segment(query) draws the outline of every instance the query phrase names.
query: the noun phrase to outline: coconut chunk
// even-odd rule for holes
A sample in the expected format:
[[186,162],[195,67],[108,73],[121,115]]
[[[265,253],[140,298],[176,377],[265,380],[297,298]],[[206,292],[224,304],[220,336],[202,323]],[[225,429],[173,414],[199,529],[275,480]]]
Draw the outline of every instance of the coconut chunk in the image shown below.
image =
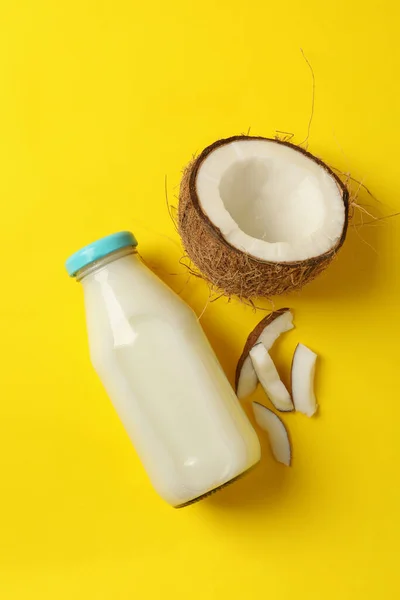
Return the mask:
[[273,455],[277,461],[285,465],[290,466],[291,462],[291,447],[289,437],[285,426],[279,417],[266,407],[254,401],[252,404],[256,422],[260,428],[267,432],[271,448]]
[[261,342],[268,352],[278,337],[285,332],[293,329],[293,315],[289,308],[283,308],[269,314],[259,322],[248,336],[241,356],[238,362],[236,370],[235,385],[236,392],[239,399],[244,398],[254,392],[257,386],[258,379],[250,358],[249,353],[252,347]]
[[304,414],[310,417],[316,412],[318,407],[314,390],[314,379],[317,355],[303,344],[298,344],[293,357],[291,373],[293,401],[295,406],[295,410]]
[[270,400],[279,411],[286,412],[292,411],[294,408],[292,400],[288,391],[280,378],[274,363],[266,349],[262,343],[257,343],[251,350],[249,354],[255,371],[260,382]]
[[237,386],[237,395],[240,400],[248,396],[254,392],[256,388],[258,383],[258,379],[252,363],[250,357],[248,356],[243,363]]

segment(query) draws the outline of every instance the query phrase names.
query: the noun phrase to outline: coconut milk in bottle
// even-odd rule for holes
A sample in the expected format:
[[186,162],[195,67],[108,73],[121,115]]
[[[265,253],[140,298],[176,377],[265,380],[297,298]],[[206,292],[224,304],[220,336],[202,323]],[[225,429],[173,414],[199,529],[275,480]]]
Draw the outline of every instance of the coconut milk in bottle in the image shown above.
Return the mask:
[[83,286],[91,360],[155,488],[162,497],[174,507],[184,506],[231,482],[254,466],[260,460],[260,445],[256,434],[238,401],[193,311],[143,264],[135,250],[137,243],[131,232],[120,232],[99,240],[80,250],[67,260],[67,269]]

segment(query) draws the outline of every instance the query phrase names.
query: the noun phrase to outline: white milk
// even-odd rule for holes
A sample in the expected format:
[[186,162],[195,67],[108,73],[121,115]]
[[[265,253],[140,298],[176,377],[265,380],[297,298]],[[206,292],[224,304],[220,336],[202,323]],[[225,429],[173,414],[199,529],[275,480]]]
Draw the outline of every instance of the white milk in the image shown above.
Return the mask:
[[192,310],[142,263],[132,247],[118,250],[82,268],[77,274],[84,290],[91,360],[109,395],[158,493],[173,506],[182,506],[239,476],[259,461],[260,455],[259,441],[222,370],[213,351]]

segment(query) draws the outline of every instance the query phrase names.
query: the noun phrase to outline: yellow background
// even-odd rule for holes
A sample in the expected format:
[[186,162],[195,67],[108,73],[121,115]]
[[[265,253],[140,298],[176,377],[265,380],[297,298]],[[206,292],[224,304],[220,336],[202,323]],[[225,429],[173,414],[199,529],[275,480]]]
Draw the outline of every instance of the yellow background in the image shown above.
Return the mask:
[[[82,245],[118,229],[132,228],[140,242],[140,251],[153,268],[200,313],[208,300],[207,286],[188,277],[178,262],[182,251],[166,209],[164,179],[167,174],[169,199],[173,204],[181,169],[194,153],[220,137],[246,132],[272,136],[277,129],[294,133],[298,143],[306,136],[311,104],[312,78],[299,49],[303,48],[316,74],[316,102],[309,149],[369,185],[382,204],[373,203],[364,192],[360,199],[380,215],[399,211],[399,15],[389,2],[282,2],[223,0],[144,2],[87,0],[2,2],[0,20],[0,99],[1,297],[0,301],[1,363],[0,438],[0,598],[5,599],[76,600],[272,598],[276,599],[390,599],[399,597],[400,454],[399,341],[399,220],[393,219],[350,230],[345,249],[328,272],[298,295],[276,299],[275,305],[294,307],[297,328],[280,341],[273,355],[286,382],[294,345],[301,340],[321,354],[317,383],[321,414],[311,421],[300,415],[285,416],[295,448],[291,470],[273,463],[263,434],[264,462],[253,474],[207,501],[178,512],[166,506],[154,493],[88,359],[81,290],[64,273],[64,258]],[[263,315],[241,305],[220,300],[208,306],[201,321],[231,381],[238,355],[249,330]]]

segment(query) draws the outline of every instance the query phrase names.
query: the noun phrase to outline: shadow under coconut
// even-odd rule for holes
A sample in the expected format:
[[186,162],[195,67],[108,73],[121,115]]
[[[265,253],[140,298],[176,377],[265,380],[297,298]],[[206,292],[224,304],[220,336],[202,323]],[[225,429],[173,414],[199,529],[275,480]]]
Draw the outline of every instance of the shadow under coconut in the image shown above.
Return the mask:
[[322,274],[298,293],[305,300],[319,300],[337,298],[366,296],[377,285],[380,269],[380,250],[384,237],[390,235],[390,223],[382,221],[378,221],[372,224],[356,227],[350,223],[346,239],[342,248],[335,259]]

